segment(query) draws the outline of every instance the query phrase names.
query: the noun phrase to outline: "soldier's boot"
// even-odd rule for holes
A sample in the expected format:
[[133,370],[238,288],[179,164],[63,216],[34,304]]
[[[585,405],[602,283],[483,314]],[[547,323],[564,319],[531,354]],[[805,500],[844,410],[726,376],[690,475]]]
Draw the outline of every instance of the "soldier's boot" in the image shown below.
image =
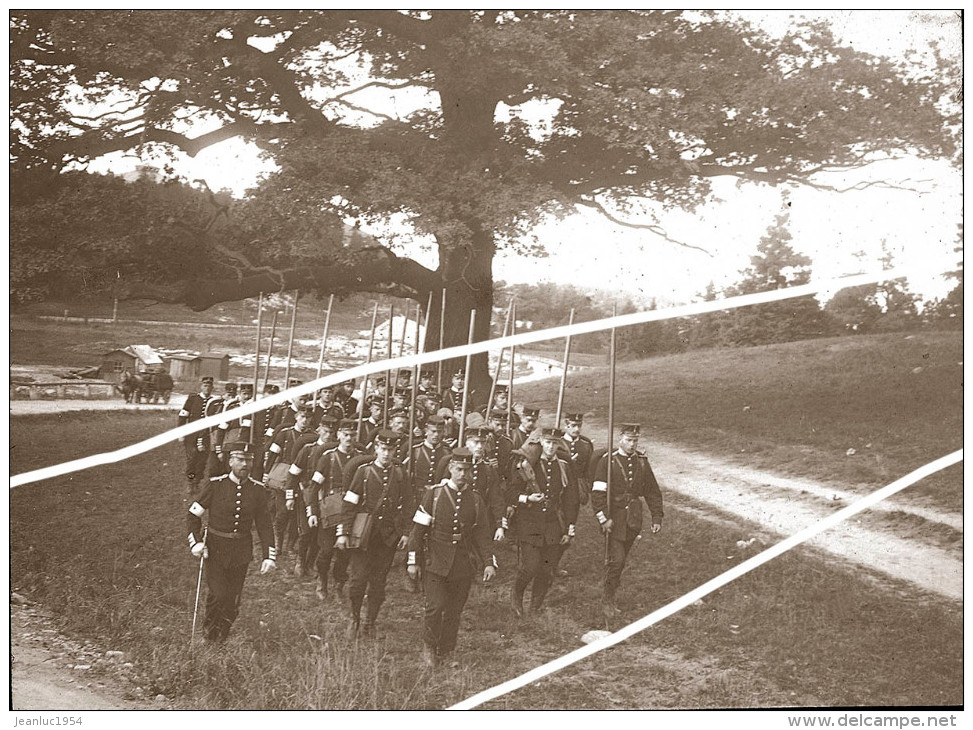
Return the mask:
[[305,576],[305,569],[304,562],[300,556],[298,556],[295,563],[294,570],[294,576],[301,577]]
[[356,617],[352,617],[347,628],[346,633],[347,638],[351,639],[355,639],[358,637],[360,630],[360,620]]
[[606,587],[603,602],[603,611],[606,617],[613,617],[619,615],[621,612],[617,605],[615,593],[615,589]]
[[531,597],[530,606],[530,610],[532,614],[538,613],[542,609],[545,597],[548,591],[547,587],[538,588],[536,582]]
[[334,591],[337,597],[343,597],[345,589],[345,581],[336,581],[335,584]]
[[361,635],[365,638],[374,638],[376,635],[376,625],[374,617],[367,617],[361,625]]
[[523,601],[525,586],[521,584],[519,580],[516,580],[511,591],[511,601],[514,612],[518,618],[523,618],[524,613],[523,608]]
[[327,580],[319,577],[317,583],[317,585],[315,593],[318,600],[322,601],[326,600],[328,595],[327,588]]

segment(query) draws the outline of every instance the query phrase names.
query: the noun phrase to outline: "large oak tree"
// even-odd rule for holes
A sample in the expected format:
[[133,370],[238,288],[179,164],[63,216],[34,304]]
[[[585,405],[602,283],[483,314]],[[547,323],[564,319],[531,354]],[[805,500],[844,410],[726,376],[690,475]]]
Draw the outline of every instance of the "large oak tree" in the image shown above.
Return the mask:
[[[181,257],[191,250],[193,277],[159,281],[158,271],[126,275],[128,295],[184,302],[197,309],[271,290],[297,289],[302,292],[385,291],[424,303],[433,292],[432,332],[438,332],[439,291],[448,292],[447,344],[465,340],[470,309],[477,310],[477,339],[487,338],[493,295],[493,258],[500,246],[534,253],[523,237],[542,217],[593,208],[623,223],[631,203],[646,199],[665,206],[693,207],[708,198],[711,178],[726,175],[761,183],[809,182],[814,172],[860,166],[877,154],[954,155],[955,119],[943,109],[957,70],[946,66],[924,73],[839,45],[824,24],[806,24],[776,38],[727,13],[644,11],[15,11],[11,13],[12,166],[26,190],[49,195],[66,167],[115,151],[160,146],[193,154],[235,136],[255,142],[280,168],[255,191],[245,210],[216,227],[195,227],[191,246],[175,247]],[[371,223],[395,219],[434,242],[439,264],[432,269],[404,256],[395,245],[348,246],[344,229],[327,217]],[[365,109],[354,83],[372,89],[428,91],[429,103],[402,117],[385,108]],[[350,77],[355,61],[368,73],[362,82]],[[206,132],[187,124],[189,119],[207,123]],[[660,246],[678,245],[661,235]]]

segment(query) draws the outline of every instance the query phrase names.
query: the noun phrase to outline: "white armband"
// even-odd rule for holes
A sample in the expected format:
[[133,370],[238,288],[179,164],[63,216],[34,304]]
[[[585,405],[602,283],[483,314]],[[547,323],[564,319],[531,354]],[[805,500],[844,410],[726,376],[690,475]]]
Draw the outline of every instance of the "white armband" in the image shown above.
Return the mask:
[[525,504],[528,503],[528,495],[524,494],[520,494],[522,495],[519,495],[518,500],[521,504]]
[[293,489],[285,489],[285,499],[288,500],[294,500],[295,498],[295,493]]
[[184,409],[181,409],[178,415],[180,417],[187,417],[190,415],[189,412]]
[[313,482],[320,485],[325,481],[324,475],[320,472],[316,471],[311,478]]
[[280,445],[275,442],[270,445],[269,450],[271,452],[275,454],[279,454],[282,450]]
[[607,520],[607,519],[603,512],[599,511],[595,515],[601,525],[608,521]]
[[189,533],[188,538],[189,543],[189,547],[191,548],[195,545],[197,541],[195,537],[192,533]]
[[306,506],[306,517],[312,517],[313,515],[311,506]]
[[205,508],[201,506],[198,502],[194,502],[189,509],[190,513],[197,517],[201,517],[205,512]]
[[360,495],[350,490],[345,493],[343,500],[355,505],[359,503],[360,499]]
[[414,515],[413,521],[417,524],[428,527],[432,524],[432,516],[425,511],[421,505]]
[[296,476],[301,474],[303,470],[295,464],[291,464],[288,470],[288,473]]
[[264,435],[269,437],[273,436],[274,432],[273,428],[267,428],[265,431]]
[[603,481],[595,481],[592,487],[592,491],[607,492],[607,483]]
[[408,556],[407,565],[417,565],[417,560],[416,551],[409,551]]
[[570,538],[575,536],[575,525],[573,524],[569,524],[568,526],[568,530],[567,534]]

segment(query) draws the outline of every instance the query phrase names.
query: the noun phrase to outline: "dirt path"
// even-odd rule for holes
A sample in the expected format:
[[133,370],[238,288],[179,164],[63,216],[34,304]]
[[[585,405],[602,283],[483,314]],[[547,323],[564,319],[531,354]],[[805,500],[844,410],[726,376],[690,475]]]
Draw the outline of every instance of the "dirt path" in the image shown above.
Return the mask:
[[12,593],[10,621],[10,650],[11,662],[10,707],[14,710],[155,710],[172,708],[165,697],[147,698],[132,664],[126,661],[123,652],[101,651],[89,644],[82,644],[67,638],[58,632],[50,617],[37,607]]

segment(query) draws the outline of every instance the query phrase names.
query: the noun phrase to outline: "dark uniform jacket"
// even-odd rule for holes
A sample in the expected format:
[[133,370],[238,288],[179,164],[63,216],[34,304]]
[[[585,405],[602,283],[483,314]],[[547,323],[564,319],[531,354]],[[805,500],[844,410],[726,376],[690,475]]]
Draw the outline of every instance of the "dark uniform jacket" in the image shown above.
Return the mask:
[[353,446],[347,454],[336,447],[323,451],[313,466],[313,473],[304,492],[304,497],[307,508],[307,516],[315,515],[323,526],[336,527],[340,521],[340,510],[335,510],[330,513],[326,508],[326,500],[335,495],[343,496],[347,489],[344,479],[345,467],[352,458],[364,452]]
[[[506,502],[516,508],[513,525],[514,537],[531,545],[541,546],[559,543],[562,536],[570,533],[569,526],[573,526],[576,522],[580,504],[576,478],[570,463],[556,456],[549,461],[541,457],[535,462],[524,460],[521,466],[514,469],[507,487]],[[539,492],[545,495],[544,501],[533,503],[525,501],[528,494]]]
[[642,512],[640,498],[644,499],[650,510],[653,523],[661,524],[663,517],[662,495],[648,460],[644,454],[637,452],[628,457],[620,450],[616,450],[611,459],[611,501],[610,514],[607,510],[607,497],[608,453],[602,456],[595,468],[591,499],[591,507],[601,523],[603,518],[613,520],[612,537],[623,541],[634,539],[642,530]]
[[251,527],[255,525],[261,545],[263,559],[271,558],[274,542],[273,527],[267,504],[268,496],[262,484],[250,478],[238,483],[231,473],[213,478],[204,484],[189,511],[188,522],[190,547],[203,538],[202,515],[208,513],[207,545],[210,551],[210,559],[225,564],[245,564],[251,562],[253,551]]
[[[442,391],[442,407],[450,409],[454,414],[458,416],[462,408],[463,394],[462,390],[457,391],[451,387]],[[466,406],[470,407],[469,402]]]
[[426,490],[415,513],[408,546],[408,564],[423,566],[428,572],[448,577],[457,561],[467,561],[467,565],[456,565],[457,573],[482,572],[487,565],[496,565],[492,552],[492,529],[487,507],[481,495],[468,487],[459,492],[449,479]]
[[526,432],[519,428],[512,430],[510,436],[513,450],[520,449],[523,444],[527,442],[532,432],[530,433]]
[[428,487],[440,481],[443,467],[448,464],[452,451],[449,447],[442,443],[432,447],[424,441],[413,446],[412,455],[405,464],[409,472],[413,489],[417,497]]
[[380,540],[390,546],[409,530],[411,511],[414,505],[407,473],[403,465],[392,462],[383,468],[373,461],[360,465],[352,477],[344,497],[342,516],[337,535],[350,535],[356,514],[364,512],[373,515],[370,533],[363,541],[362,547],[366,549],[372,540]]
[[290,464],[288,472],[288,491],[295,491],[307,487],[313,475],[314,468],[320,458],[326,451],[336,448],[337,442],[330,440],[325,442],[316,441],[303,444]]
[[594,450],[593,442],[587,436],[581,435],[575,440],[566,434],[563,439],[579,482],[579,487],[586,496],[590,492],[591,484],[590,474],[591,460]]
[[[178,415],[178,425],[183,425],[222,412],[222,400],[220,396],[214,394],[207,398],[200,393],[193,393],[188,396],[181,411]],[[209,450],[211,445],[210,434],[211,428],[183,438],[185,444],[196,440],[198,445],[201,438],[203,450]]]

